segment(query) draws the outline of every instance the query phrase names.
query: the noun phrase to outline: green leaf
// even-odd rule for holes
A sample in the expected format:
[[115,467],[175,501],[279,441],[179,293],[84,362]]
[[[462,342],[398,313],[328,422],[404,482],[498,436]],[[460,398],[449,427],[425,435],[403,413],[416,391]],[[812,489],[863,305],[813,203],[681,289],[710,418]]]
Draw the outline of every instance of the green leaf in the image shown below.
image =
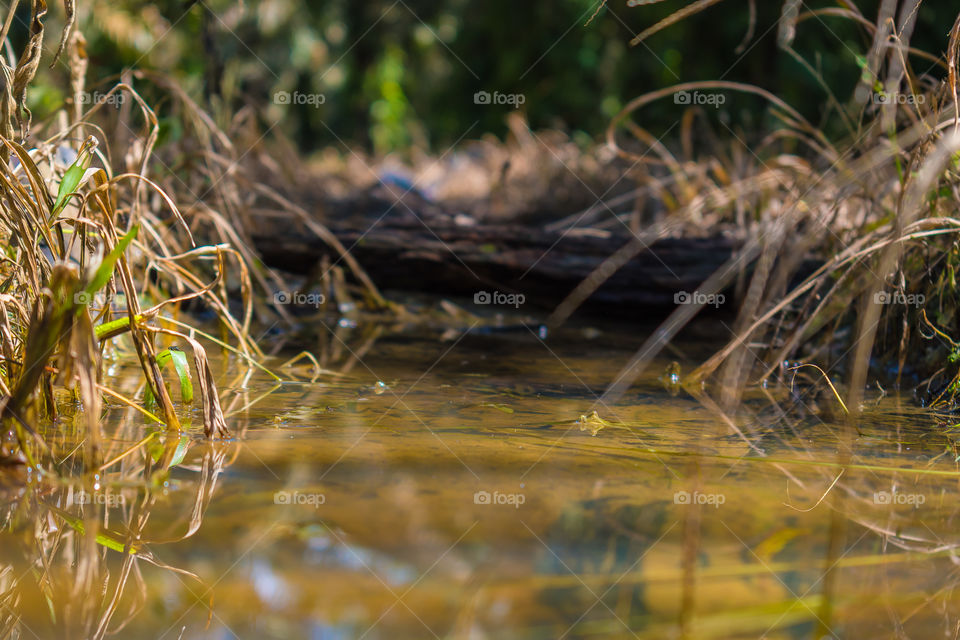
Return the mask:
[[51,218],[54,219],[66,205],[77,189],[86,171],[90,158],[90,146],[85,142],[73,164],[66,170],[58,187],[58,193],[54,205]]
[[120,238],[116,246],[106,255],[97,269],[92,280],[86,287],[85,292],[91,297],[108,283],[118,260],[132,241],[136,238],[139,230],[139,225],[133,225],[129,232]]
[[193,399],[193,390],[190,378],[189,366],[185,352],[176,347],[172,347],[161,352],[156,356],[156,363],[162,368],[171,360],[180,380],[181,388],[181,398],[183,402],[190,403]]

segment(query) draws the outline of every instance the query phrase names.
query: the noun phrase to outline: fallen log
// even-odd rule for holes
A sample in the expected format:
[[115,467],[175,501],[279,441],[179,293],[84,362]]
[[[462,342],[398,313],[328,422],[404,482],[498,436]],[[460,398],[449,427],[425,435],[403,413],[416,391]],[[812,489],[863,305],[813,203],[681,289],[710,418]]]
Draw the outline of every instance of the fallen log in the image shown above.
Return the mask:
[[[548,231],[538,227],[513,224],[481,224],[431,212],[413,216],[411,211],[393,211],[391,206],[384,215],[336,216],[340,221],[326,224],[381,289],[413,290],[443,296],[474,296],[481,292],[524,295],[526,303],[552,309],[610,255],[630,240],[629,232],[592,234],[581,231]],[[585,306],[627,313],[674,306],[677,294],[692,292],[732,255],[739,243],[723,235],[703,238],[667,238],[657,241],[615,273],[588,299]],[[326,255],[335,264],[337,253],[288,216],[279,216],[253,233],[255,247],[267,265],[294,273],[309,274]]]

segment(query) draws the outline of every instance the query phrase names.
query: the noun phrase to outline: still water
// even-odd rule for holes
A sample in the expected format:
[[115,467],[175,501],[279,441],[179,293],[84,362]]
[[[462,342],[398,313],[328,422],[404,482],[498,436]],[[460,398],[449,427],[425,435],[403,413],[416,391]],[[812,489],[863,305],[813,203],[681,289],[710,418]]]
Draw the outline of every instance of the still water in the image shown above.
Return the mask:
[[[199,407],[181,406],[183,417],[195,427],[184,437],[159,433],[142,415],[111,400],[104,415],[103,469],[97,476],[80,474],[79,421],[67,413],[51,431],[62,480],[16,470],[2,476],[3,531],[0,535],[0,618],[4,638],[284,639],[512,638],[956,638],[960,630],[960,602],[954,596],[958,545],[957,454],[949,426],[920,411],[905,397],[870,391],[857,434],[849,431],[814,386],[751,391],[735,415],[725,415],[710,400],[669,385],[670,361],[679,361],[681,374],[710,352],[695,339],[656,363],[615,405],[598,404],[598,397],[639,343],[629,332],[578,327],[541,339],[535,331],[475,332],[339,328],[307,346],[321,358],[322,371],[305,359],[281,366],[295,351],[267,360],[281,382],[231,356],[213,357],[233,440],[210,444],[202,441]],[[125,393],[136,395],[139,381],[133,361],[111,363]],[[165,445],[175,448],[169,473],[156,466]]]

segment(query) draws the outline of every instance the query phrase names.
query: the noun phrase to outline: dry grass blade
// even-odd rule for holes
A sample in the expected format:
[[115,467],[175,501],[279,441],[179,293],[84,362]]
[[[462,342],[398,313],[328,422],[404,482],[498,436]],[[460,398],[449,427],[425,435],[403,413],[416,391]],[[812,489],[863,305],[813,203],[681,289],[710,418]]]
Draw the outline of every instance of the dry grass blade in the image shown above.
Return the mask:
[[778,26],[778,45],[782,48],[787,48],[791,46],[795,38],[801,0],[785,0],[782,6],[780,20]]
[[12,96],[16,106],[16,115],[21,131],[21,137],[25,137],[30,125],[31,115],[26,105],[26,93],[27,87],[34,77],[39,66],[43,47],[44,26],[43,19],[47,12],[47,6],[45,0],[33,0],[29,40],[19,59],[14,73],[12,87]]
[[[666,18],[645,30],[631,40],[629,45],[634,46],[642,42],[652,35],[690,16],[700,12],[721,1],[722,0],[698,0],[686,7],[675,12]],[[651,3],[630,2],[628,6],[637,6]]]
[[216,382],[207,360],[205,349],[195,340],[188,338],[193,350],[195,366],[198,372],[198,381],[203,408],[205,433],[208,438],[230,438],[230,432],[226,424],[216,387]]
[[960,94],[958,91],[957,70],[958,68],[957,59],[960,52],[960,13],[957,17],[950,31],[950,36],[947,51],[948,77],[950,90],[953,98],[954,114],[954,125],[956,129],[960,130]]
[[756,0],[748,0],[748,28],[740,44],[735,48],[734,53],[738,55],[744,52],[755,34],[757,18],[757,11]]
[[30,321],[33,330],[28,334],[23,353],[23,366],[13,387],[11,396],[4,408],[6,414],[20,417],[26,413],[37,390],[41,377],[57,346],[69,333],[73,305],[70,299],[78,281],[75,271],[66,266],[58,266],[53,269],[50,289],[35,302]]
[[75,0],[64,0],[63,4],[66,18],[65,23],[58,48],[50,65],[51,69],[56,63],[59,60],[68,44],[76,18],[76,4]]
[[880,81],[880,67],[890,34],[894,31],[894,19],[896,11],[897,0],[882,0],[878,12],[872,45],[868,54],[863,75],[854,95],[857,102],[865,105],[872,94],[874,84]]
[[805,367],[811,367],[820,373],[829,387],[835,398],[843,410],[844,414],[849,415],[849,411],[840,394],[825,371],[816,365],[809,363],[806,363],[786,369],[789,371],[797,371]]

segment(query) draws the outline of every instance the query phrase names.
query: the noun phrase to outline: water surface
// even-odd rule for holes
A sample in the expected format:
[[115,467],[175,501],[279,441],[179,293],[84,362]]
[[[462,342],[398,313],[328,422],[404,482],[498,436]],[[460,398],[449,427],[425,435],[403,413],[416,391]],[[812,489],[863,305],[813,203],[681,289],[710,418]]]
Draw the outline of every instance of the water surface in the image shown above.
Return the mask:
[[[96,477],[80,475],[79,428],[68,413],[55,428],[55,445],[64,481],[13,473],[5,480],[0,586],[5,634],[13,637],[234,638],[781,638],[956,637],[960,617],[955,599],[957,453],[948,429],[901,397],[870,391],[857,436],[835,421],[830,398],[813,388],[752,390],[738,414],[725,417],[715,404],[664,383],[671,358],[685,370],[710,351],[694,341],[655,364],[614,406],[598,403],[598,397],[641,340],[624,331],[571,328],[541,341],[535,329],[482,333],[342,329],[313,345],[326,371],[318,373],[306,360],[282,370],[283,356],[269,359],[282,383],[227,356],[216,360],[233,441],[208,444],[192,429],[188,437],[158,435],[140,449],[134,446],[154,430],[141,415],[112,401],[104,416],[104,461],[126,454]],[[170,474],[143,475],[166,441],[178,448]],[[110,365],[133,396],[139,384],[133,362],[120,360]],[[181,407],[187,423],[201,424],[199,408]]]

